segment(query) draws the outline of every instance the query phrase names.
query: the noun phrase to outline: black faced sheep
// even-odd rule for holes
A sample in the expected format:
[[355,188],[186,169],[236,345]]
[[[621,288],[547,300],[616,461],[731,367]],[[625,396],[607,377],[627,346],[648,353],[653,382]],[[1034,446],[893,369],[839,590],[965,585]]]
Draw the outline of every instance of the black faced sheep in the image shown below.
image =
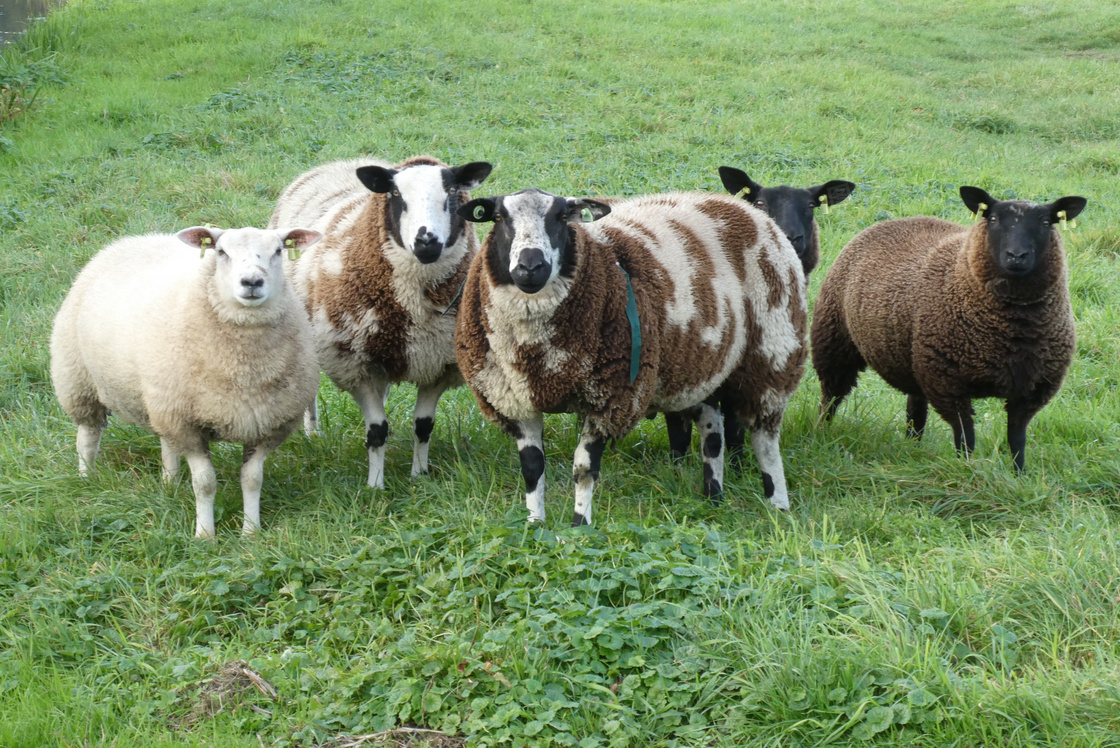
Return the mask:
[[1008,441],[1017,470],[1022,470],[1028,421],[1056,394],[1072,359],[1075,340],[1064,253],[1057,223],[1080,213],[1087,201],[1080,197],[1064,197],[1046,206],[1023,201],[997,201],[981,189],[965,186],[959,189],[965,205],[983,218],[970,228],[934,218],[920,217],[887,221],[866,229],[849,242],[827,274],[816,305],[811,335],[813,363],[821,381],[821,413],[830,418],[867,365],[880,374],[891,386],[907,394],[908,433],[921,438],[930,405],[951,425],[957,450],[971,452],[975,442],[971,399],[992,396],[1006,400]]
[[[789,240],[801,261],[806,280],[820,260],[819,231],[815,216],[816,208],[838,204],[847,198],[857,186],[847,180],[832,180],[806,189],[786,186],[765,187],[755,182],[742,170],[728,166],[720,166],[719,173],[723,184],[729,193],[738,196],[763,211],[775,221]],[[672,457],[679,460],[686,453],[691,440],[691,420],[684,414],[666,413],[665,418]],[[744,427],[737,423],[732,412],[724,410],[725,428],[729,453],[736,459],[741,455],[745,439]]]
[[723,461],[722,420],[712,398],[723,384],[724,404],[752,429],[752,442],[762,470],[765,495],[776,508],[790,506],[778,443],[783,411],[805,368],[807,319],[804,278],[795,252],[772,220],[740,200],[706,194],[672,193],[604,203],[558,197],[536,189],[471,201],[460,211],[468,220],[495,223],[473,263],[464,288],[455,338],[460,367],[485,416],[517,440],[531,521],[544,519],[543,412],[574,412],[585,418],[574,461],[575,525],[590,523],[592,493],[606,439],[622,438],[648,413],[685,411],[698,419],[703,441],[705,493],[715,501],[721,496]]
[[320,235],[304,229],[263,231],[251,228],[227,230],[196,227],[171,235],[156,234],[122,239],[101,250],[78,275],[56,318],[51,339],[51,376],[62,408],[78,426],[77,445],[80,473],[85,476],[94,465],[108,412],[161,436],[163,474],[168,481],[177,475],[181,455],[188,459],[196,501],[196,537],[213,537],[216,476],[209,454],[210,441],[230,441],[244,444],[244,461],[241,473],[244,509],[243,531],[248,534],[259,527],[259,505],[265,456],[287,438],[314,397],[319,377],[305,311],[284,277],[282,251],[310,246]]
[[[322,231],[324,239],[288,269],[311,319],[319,364],[333,382],[355,399],[364,416],[369,457],[368,485],[383,489],[385,446],[388,434],[385,404],[391,384],[408,381],[418,386],[414,418],[413,476],[427,472],[429,442],[438,401],[446,388],[462,384],[453,347],[456,300],[479,242],[472,227],[467,227],[455,211],[470,198],[467,192],[483,182],[493,167],[482,161],[451,168],[431,157],[416,157],[394,167],[368,158],[328,163],[299,176],[281,195],[269,225],[297,223]],[[309,432],[316,430],[315,410],[311,410],[306,424]]]

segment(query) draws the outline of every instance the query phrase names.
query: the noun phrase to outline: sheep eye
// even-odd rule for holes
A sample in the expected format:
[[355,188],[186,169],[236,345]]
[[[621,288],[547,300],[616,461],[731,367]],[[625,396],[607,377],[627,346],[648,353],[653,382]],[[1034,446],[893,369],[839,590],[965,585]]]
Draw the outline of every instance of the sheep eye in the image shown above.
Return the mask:
[[448,194],[455,194],[459,191],[457,186],[453,186],[448,189]]
[[755,205],[760,208],[764,206],[764,202],[761,200],[759,200],[755,202]]
[[221,249],[217,249],[217,255],[221,257],[227,257],[227,254],[225,250]]
[[396,197],[400,197],[400,193],[398,190],[394,189],[393,191],[392,189],[392,196]]

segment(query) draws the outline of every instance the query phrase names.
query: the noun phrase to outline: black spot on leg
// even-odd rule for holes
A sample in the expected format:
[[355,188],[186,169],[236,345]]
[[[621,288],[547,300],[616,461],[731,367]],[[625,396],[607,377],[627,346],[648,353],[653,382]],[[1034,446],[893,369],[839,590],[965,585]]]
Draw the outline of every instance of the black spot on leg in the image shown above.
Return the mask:
[[573,518],[572,527],[577,527],[585,525],[589,525],[589,523],[582,513],[575,512]]
[[762,472],[762,479],[765,498],[769,499],[775,494],[775,485],[771,476],[768,473]]
[[707,435],[704,440],[703,447],[703,455],[710,459],[716,458],[721,452],[723,441],[719,433],[714,432]]
[[519,455],[526,493],[530,493],[535,490],[544,471],[544,456],[542,450],[534,444],[520,449]]
[[420,443],[427,443],[430,439],[434,426],[433,417],[423,417],[415,420],[414,427],[415,435]]
[[703,467],[704,483],[704,493],[706,498],[714,505],[720,505],[722,498],[722,486],[714,477],[714,472],[710,464],[705,463]]
[[378,424],[374,424],[369,427],[367,434],[366,444],[368,449],[376,449],[385,445],[387,441],[388,431],[388,421]]
[[601,464],[601,459],[605,446],[605,442],[601,437],[588,443],[586,447],[589,457],[589,473],[593,479],[597,480],[600,472]]
[[242,465],[247,464],[249,460],[253,457],[256,451],[255,447],[247,445],[243,445]]

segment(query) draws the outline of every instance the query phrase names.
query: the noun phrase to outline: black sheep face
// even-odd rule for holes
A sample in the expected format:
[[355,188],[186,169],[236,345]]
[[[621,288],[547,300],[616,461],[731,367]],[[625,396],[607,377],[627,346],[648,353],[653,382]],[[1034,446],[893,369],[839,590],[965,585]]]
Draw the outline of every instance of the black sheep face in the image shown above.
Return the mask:
[[826,199],[828,205],[835,205],[846,199],[856,187],[854,183],[843,180],[832,180],[823,184],[807,188],[781,186],[768,188],[756,183],[743,170],[721,165],[719,172],[723,184],[730,194],[739,195],[772,218],[790,241],[802,263],[806,278],[815,267],[819,258],[813,250],[812,240],[814,233],[814,210],[825,203],[822,198]]
[[570,224],[597,220],[611,212],[607,205],[593,200],[558,197],[536,189],[529,189],[508,195],[472,200],[459,210],[460,217],[473,222],[492,222],[496,225],[491,229],[488,261],[493,279],[500,284],[513,284],[524,293],[534,294],[542,290],[560,275],[571,276],[575,266],[573,229]]
[[413,254],[420,263],[429,264],[437,261],[445,248],[457,243],[465,225],[456,212],[460,204],[460,192],[474,189],[486,179],[493,167],[488,162],[473,162],[465,165],[449,168],[433,164],[419,163],[410,165],[398,170],[379,166],[364,166],[356,170],[357,177],[370,191],[389,195],[389,230],[394,242]]
[[1042,262],[1052,241],[1052,233],[1062,218],[1072,220],[1083,210],[1087,202],[1083,197],[1067,196],[1048,204],[1038,204],[1026,201],[997,201],[981,188],[962,186],[960,192],[962,200],[970,210],[981,215],[985,223],[991,258],[1001,274],[1012,279],[1029,276]]

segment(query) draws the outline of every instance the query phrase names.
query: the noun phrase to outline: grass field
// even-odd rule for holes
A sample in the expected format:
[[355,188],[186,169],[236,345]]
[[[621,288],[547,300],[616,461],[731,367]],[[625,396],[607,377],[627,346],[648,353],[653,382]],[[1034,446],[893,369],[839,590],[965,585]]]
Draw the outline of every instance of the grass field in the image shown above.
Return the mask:
[[[787,2],[540,2],[209,0],[77,0],[0,57],[0,746],[375,745],[406,743],[402,726],[439,745],[678,746],[1120,746],[1120,6],[1097,2]],[[157,438],[111,422],[95,478],[77,478],[73,428],[51,394],[47,345],[52,317],[75,274],[96,250],[118,236],[199,224],[264,225],[280,189],[310,165],[365,153],[395,161],[416,153],[497,165],[478,196],[535,186],[569,195],[625,195],[672,189],[719,190],[718,166],[735,164],[765,185],[851,179],[859,189],[821,221],[823,259],[811,296],[845,241],[883,218],[927,214],[968,222],[956,187],[973,183],[1002,198],[1088,197],[1080,227],[1065,236],[1078,332],[1077,356],[1061,393],[1029,427],[1026,475],[1013,473],[1000,402],[977,402],[977,453],[958,459],[947,424],[933,417],[923,443],[903,439],[904,399],[870,374],[827,428],[815,422],[818,385],[810,370],[788,410],[782,442],[793,507],[787,516],[767,509],[753,458],[729,478],[723,507],[703,504],[699,454],[671,466],[662,421],[650,422],[605,453],[593,529],[564,529],[572,504],[571,459],[579,427],[570,415],[545,419],[549,522],[527,527],[515,446],[483,420],[464,389],[443,398],[433,439],[431,478],[411,481],[410,388],[393,392],[386,492],[370,494],[358,408],[329,385],[322,389],[323,436],[294,436],[267,462],[260,536],[240,538],[239,447],[218,446],[218,540],[194,542],[190,481],[161,485]]]

